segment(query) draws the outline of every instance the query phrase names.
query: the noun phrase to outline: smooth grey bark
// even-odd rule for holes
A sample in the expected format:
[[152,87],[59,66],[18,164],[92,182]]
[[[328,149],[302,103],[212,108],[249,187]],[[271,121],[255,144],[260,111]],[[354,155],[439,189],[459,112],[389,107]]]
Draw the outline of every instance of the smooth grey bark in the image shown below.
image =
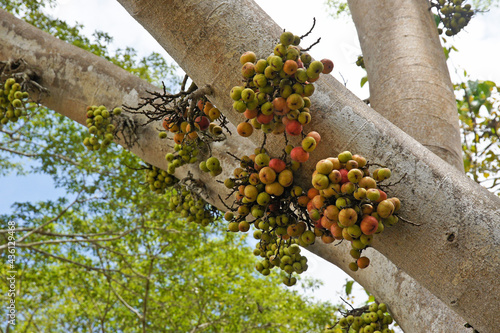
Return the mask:
[[[496,307],[491,305],[499,304],[500,289],[497,281],[500,235],[500,200],[467,178],[463,173],[452,167],[362,102],[331,76],[318,80],[317,91],[313,97],[313,122],[308,126],[323,135],[323,139],[310,162],[303,166],[301,184],[305,186],[313,168],[313,162],[348,149],[378,163],[385,164],[393,170],[394,179],[405,178],[390,191],[403,200],[402,217],[420,223],[420,227],[402,223],[386,231],[375,240],[374,247],[459,314],[481,332],[496,329]],[[282,30],[253,1],[201,1],[159,0],[120,0],[120,2],[138,22],[142,24],[192,78],[199,84],[211,84],[214,89],[212,99],[234,124],[243,120],[242,116],[231,111],[231,102],[227,95],[230,89],[241,81],[239,55],[245,51],[252,50],[260,57],[266,57]],[[271,153],[277,153],[284,142],[272,138],[268,140]],[[259,135],[251,139],[260,144]]]
[[[463,164],[456,103],[444,53],[437,34],[437,28],[431,13],[428,1],[402,0],[369,1],[349,0],[350,11],[357,30],[369,81],[370,93],[370,105],[387,119],[459,170],[463,172]],[[433,313],[429,313],[425,320],[443,321],[447,316],[437,310]],[[445,329],[431,326],[434,331],[456,331],[449,326]],[[411,306],[400,314],[405,315],[415,309]],[[410,332],[421,331],[423,327],[413,327]],[[400,279],[396,279],[395,283],[401,283]],[[449,318],[443,322],[453,321]],[[401,277],[407,275],[402,272]]]
[[369,80],[370,96],[370,105],[382,115],[430,150],[461,171],[464,171],[458,116],[455,97],[444,54],[437,32],[437,28],[431,13],[429,2],[420,0],[392,0],[376,1],[348,0],[350,11],[357,30],[360,43]]

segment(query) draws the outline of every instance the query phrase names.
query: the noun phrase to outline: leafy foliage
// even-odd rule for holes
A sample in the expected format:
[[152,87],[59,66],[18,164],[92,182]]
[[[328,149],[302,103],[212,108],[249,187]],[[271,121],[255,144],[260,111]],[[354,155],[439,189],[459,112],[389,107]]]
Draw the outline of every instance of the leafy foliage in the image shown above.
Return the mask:
[[328,8],[331,16],[335,18],[350,16],[350,13],[347,1],[335,0],[327,0],[325,4]]
[[475,8],[480,11],[486,11],[491,8],[494,7],[498,7],[500,3],[499,0],[472,0],[471,3],[471,5]]
[[[14,215],[0,217],[3,230],[7,221],[14,220],[20,229],[17,234],[22,237],[28,232],[34,231],[25,241],[18,243],[19,255],[17,264],[19,289],[18,301],[20,329],[56,332],[101,331],[135,332],[140,330],[177,332],[220,331],[259,331],[263,327],[269,332],[318,330],[329,319],[323,304],[311,304],[295,294],[278,287],[279,282],[258,278],[251,268],[252,260],[248,255],[244,239],[222,232],[216,233],[175,218],[165,208],[168,204],[168,195],[154,195],[140,183],[136,170],[118,165],[124,163],[136,164],[138,159],[117,148],[112,153],[91,162],[100,172],[96,175],[85,170],[86,161],[57,172],[59,182],[64,182],[66,188],[72,178],[78,185],[69,192],[78,192],[77,199],[70,203],[65,199],[50,202],[18,203]],[[78,177],[67,169],[82,173]],[[60,160],[60,166],[67,164],[66,160]],[[53,162],[42,162],[42,167]],[[3,251],[1,260],[7,260]]]
[[500,137],[499,133],[500,129],[500,89],[493,81],[472,81],[470,80],[464,83],[454,85],[457,97],[457,105],[462,133],[462,145],[464,156],[464,168],[470,177],[490,190],[500,195],[500,152],[499,141]]

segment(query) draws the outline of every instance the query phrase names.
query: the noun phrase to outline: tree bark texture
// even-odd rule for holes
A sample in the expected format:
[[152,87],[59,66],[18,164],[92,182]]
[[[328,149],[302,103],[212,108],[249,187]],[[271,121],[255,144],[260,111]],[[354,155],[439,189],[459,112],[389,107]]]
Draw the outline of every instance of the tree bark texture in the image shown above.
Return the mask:
[[368,75],[370,92],[370,105],[378,112],[427,148],[461,171],[465,170],[463,164],[459,125],[455,99],[443,49],[440,43],[435,24],[428,1],[416,0],[393,0],[375,1],[349,0],[349,6],[358,34]]
[[[393,178],[398,179],[406,175],[401,182],[392,188],[391,194],[403,199],[402,217],[420,223],[419,227],[403,223],[389,230],[375,240],[374,247],[461,315],[465,319],[480,331],[491,331],[496,325],[496,308],[490,305],[499,303],[500,292],[498,283],[500,200],[444,161],[362,102],[331,76],[326,76],[318,81],[316,92],[312,99],[313,120],[307,129],[314,129],[324,136],[309,162],[302,167],[302,185],[306,185],[316,161],[348,149],[367,157],[370,161],[386,165],[393,170]],[[282,31],[257,4],[249,0],[240,1],[120,0],[120,2],[139,23],[143,25],[198,85],[211,84],[214,89],[212,100],[234,124],[243,121],[243,116],[231,111],[231,101],[228,94],[233,85],[241,84],[239,55],[250,49],[260,57],[267,57]],[[271,153],[277,154],[283,146],[282,140],[268,139]],[[260,145],[259,135],[250,138]]]
[[[139,79],[135,76],[111,64],[107,61],[78,48],[63,42],[0,10],[0,18],[3,23],[0,27],[0,60],[21,57],[34,66],[44,86],[49,89],[49,96],[41,100],[43,104],[85,125],[85,107],[92,104],[115,106],[125,103],[132,106],[137,105],[140,97],[147,91],[153,91],[158,89]],[[468,332],[463,326],[464,320],[428,291],[377,251],[373,250],[369,255],[373,264],[369,269],[352,272],[346,267],[351,260],[346,242],[338,246],[326,245],[319,242],[308,249],[326,258],[349,273],[352,277],[374,294],[378,300],[389,303],[392,314],[405,331],[413,332],[425,327],[442,333],[449,329],[455,332]],[[164,156],[167,151],[166,144],[157,138],[155,124],[149,124],[138,133],[140,141],[132,150],[146,161],[159,167],[166,168]],[[238,147],[245,149],[253,144],[246,139],[234,135],[226,143],[213,146],[213,153],[224,161],[225,173],[229,173],[236,165],[235,160],[227,158],[226,151],[237,151]],[[201,176],[206,186],[208,202],[222,210],[225,210],[217,195],[227,193],[226,189],[213,178],[199,173],[196,167],[192,168],[188,165],[179,176],[184,176],[189,169],[196,177]],[[145,118],[135,117],[137,122],[143,122]],[[414,311],[414,305],[418,303],[419,311]]]

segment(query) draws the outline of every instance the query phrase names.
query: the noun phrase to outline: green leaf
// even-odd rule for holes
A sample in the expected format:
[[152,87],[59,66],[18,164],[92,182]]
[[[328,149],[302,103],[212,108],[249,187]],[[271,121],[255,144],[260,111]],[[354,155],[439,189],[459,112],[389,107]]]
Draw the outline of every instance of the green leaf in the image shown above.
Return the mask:
[[435,14],[434,15],[434,19],[436,26],[439,26],[439,24],[441,21],[441,19],[439,15]]
[[355,281],[351,280],[349,281],[347,281],[345,285],[345,290],[346,296],[349,296],[351,294],[353,285]]
[[448,60],[449,56],[449,49],[445,47],[443,47],[443,50],[445,55],[445,59]]
[[475,94],[477,91],[477,89],[479,82],[478,80],[473,81],[469,80],[468,79],[467,85],[470,90],[471,94]]
[[368,82],[368,77],[366,76],[362,78],[360,84],[361,88],[362,87]]
[[491,91],[494,86],[487,83],[489,81],[484,81],[486,82],[482,82],[477,85],[477,89],[478,95],[480,95],[483,100],[486,98],[491,96]]
[[466,174],[470,169],[471,163],[470,159],[464,159],[464,167]]

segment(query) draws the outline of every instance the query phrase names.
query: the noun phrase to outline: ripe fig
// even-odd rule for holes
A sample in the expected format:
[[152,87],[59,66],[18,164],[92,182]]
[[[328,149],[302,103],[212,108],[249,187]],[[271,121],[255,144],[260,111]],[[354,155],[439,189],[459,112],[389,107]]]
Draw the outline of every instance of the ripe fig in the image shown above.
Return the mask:
[[324,67],[322,71],[323,74],[327,74],[331,73],[334,67],[334,65],[332,61],[328,59],[322,59],[321,62],[322,63]]
[[254,53],[250,51],[246,51],[248,52],[243,53],[240,58],[240,63],[243,65],[248,62],[253,63],[256,61],[256,57],[255,53]]

